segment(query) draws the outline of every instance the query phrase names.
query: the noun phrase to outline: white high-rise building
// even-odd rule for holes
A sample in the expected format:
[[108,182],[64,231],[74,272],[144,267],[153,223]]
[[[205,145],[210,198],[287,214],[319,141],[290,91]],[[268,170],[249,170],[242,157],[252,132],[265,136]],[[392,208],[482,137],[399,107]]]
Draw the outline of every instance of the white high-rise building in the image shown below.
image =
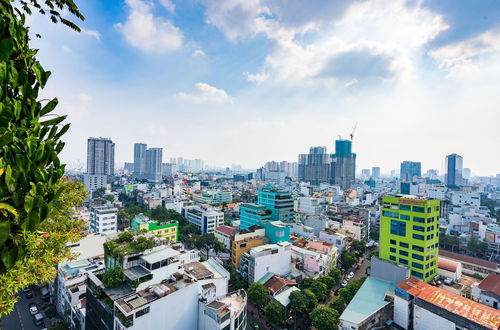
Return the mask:
[[108,138],[97,138],[91,137],[88,139],[87,152],[87,174],[96,175],[114,175],[114,152],[115,144]]
[[133,177],[140,179],[143,179],[145,175],[146,169],[146,157],[147,145],[143,143],[137,143],[135,144],[134,145],[134,172]]
[[162,178],[162,148],[149,148],[146,152],[146,179],[152,182],[160,182]]
[[113,234],[117,232],[117,215],[118,209],[113,206],[107,205],[102,206],[91,207],[89,228],[91,232],[96,233],[109,234]]

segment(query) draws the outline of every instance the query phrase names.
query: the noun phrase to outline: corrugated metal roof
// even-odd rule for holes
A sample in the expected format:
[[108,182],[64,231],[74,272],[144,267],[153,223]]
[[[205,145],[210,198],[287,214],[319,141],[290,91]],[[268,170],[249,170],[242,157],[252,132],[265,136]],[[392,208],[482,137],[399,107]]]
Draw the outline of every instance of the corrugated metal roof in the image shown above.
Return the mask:
[[432,286],[414,278],[410,278],[396,285],[412,295],[429,303],[465,318],[490,329],[499,329],[500,325],[500,311],[457,295],[440,288]]

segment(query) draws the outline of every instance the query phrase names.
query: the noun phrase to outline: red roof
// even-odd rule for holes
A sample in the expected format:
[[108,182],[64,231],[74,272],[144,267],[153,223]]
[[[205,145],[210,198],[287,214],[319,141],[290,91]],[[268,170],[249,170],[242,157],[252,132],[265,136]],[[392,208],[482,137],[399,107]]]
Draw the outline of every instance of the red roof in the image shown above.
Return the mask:
[[274,295],[284,287],[287,286],[294,286],[298,284],[294,281],[289,280],[273,275],[264,285],[271,295]]
[[478,286],[481,290],[490,292],[494,293],[499,296],[500,296],[500,275],[494,274],[489,274]]
[[451,272],[455,273],[457,270],[459,264],[458,262],[443,258],[439,258],[438,261],[438,268]]
[[229,236],[233,236],[237,231],[235,228],[225,225],[223,225],[216,228],[215,227],[215,231],[216,231],[220,232]]
[[468,263],[480,266],[494,270],[497,270],[498,266],[496,263],[473,257],[460,254],[440,249],[439,251],[439,255],[448,258],[458,260],[462,262]]
[[409,278],[397,284],[397,286],[410,294],[436,306],[467,319],[468,319],[489,329],[499,329],[500,325],[500,311],[485,305],[481,304],[447,291],[443,289],[435,287],[414,278]]

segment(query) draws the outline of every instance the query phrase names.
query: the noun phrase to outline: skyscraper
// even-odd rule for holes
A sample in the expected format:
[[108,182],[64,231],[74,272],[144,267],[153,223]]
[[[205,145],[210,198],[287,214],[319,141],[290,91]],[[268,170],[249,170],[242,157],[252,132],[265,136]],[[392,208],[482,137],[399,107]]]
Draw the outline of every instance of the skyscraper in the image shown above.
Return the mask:
[[376,180],[376,179],[380,179],[381,170],[380,167],[372,167],[372,178]]
[[149,148],[146,152],[146,179],[152,182],[160,182],[162,178],[162,148]]
[[436,199],[416,198],[403,195],[397,195],[395,196],[384,196],[382,200],[382,211],[380,223],[380,249],[379,256],[380,258],[404,265],[410,268],[412,276],[427,282],[437,276],[438,262],[439,228],[440,204],[440,200]]
[[400,172],[400,177],[401,181],[413,181],[413,177],[417,176],[418,177],[422,176],[421,175],[421,163],[419,162],[408,161],[404,161],[401,163]]
[[456,153],[446,156],[445,167],[445,184],[449,187],[454,187],[462,185],[463,181],[462,170],[463,172],[463,160],[462,156],[458,155]]
[[335,184],[340,186],[342,190],[350,187],[354,182],[355,178],[356,160],[356,154],[352,152],[352,140],[335,140],[335,154],[331,156],[335,164],[332,164],[333,168],[333,180]]
[[95,138],[91,137],[88,139],[87,160],[87,174],[92,175],[114,175],[114,150],[115,144],[108,138]]
[[134,145],[134,171],[133,176],[134,178],[143,179],[145,178],[146,166],[146,155],[147,145],[143,143],[137,143],[135,144]]
[[332,162],[330,153],[328,154],[325,146],[318,146],[314,147],[310,147],[309,154],[299,154],[298,173],[299,180],[306,182],[309,182],[313,185],[318,185],[321,183],[332,183],[332,169],[331,164]]

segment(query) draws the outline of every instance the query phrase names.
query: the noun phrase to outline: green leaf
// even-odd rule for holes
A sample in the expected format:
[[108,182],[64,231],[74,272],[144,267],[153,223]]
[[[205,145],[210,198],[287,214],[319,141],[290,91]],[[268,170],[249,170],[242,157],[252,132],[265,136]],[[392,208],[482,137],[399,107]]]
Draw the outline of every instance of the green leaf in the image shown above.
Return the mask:
[[0,136],[0,147],[2,147],[6,145],[11,142],[13,138],[13,134],[11,133],[7,133]]
[[4,61],[10,56],[13,51],[14,43],[13,45],[13,40],[10,38],[6,38],[1,41],[0,42],[0,61]]
[[37,61],[32,67],[32,69],[35,74],[37,79],[40,84],[41,89],[42,88],[45,86],[47,79],[47,75],[46,75],[44,70],[40,63]]
[[64,135],[67,132],[70,127],[70,124],[69,123],[64,126],[63,127],[54,137],[54,140],[57,140],[61,138],[63,134]]
[[1,259],[4,265],[7,269],[10,269],[15,264],[18,254],[18,248],[16,247],[6,249],[5,247],[2,251],[1,255]]
[[41,122],[41,125],[47,126],[52,125],[56,125],[60,123],[61,122],[66,119],[66,118],[65,114],[64,116],[59,116],[55,118],[45,121]]
[[25,197],[24,204],[24,208],[26,212],[26,213],[30,213],[33,207],[34,201],[33,197],[29,195],[26,195]]
[[53,98],[55,99],[50,100],[42,109],[40,113],[40,116],[43,116],[49,113],[54,110],[58,103],[58,99],[57,98]]
[[10,230],[10,221],[3,221],[1,222],[0,223],[0,247],[3,245],[9,236]]

